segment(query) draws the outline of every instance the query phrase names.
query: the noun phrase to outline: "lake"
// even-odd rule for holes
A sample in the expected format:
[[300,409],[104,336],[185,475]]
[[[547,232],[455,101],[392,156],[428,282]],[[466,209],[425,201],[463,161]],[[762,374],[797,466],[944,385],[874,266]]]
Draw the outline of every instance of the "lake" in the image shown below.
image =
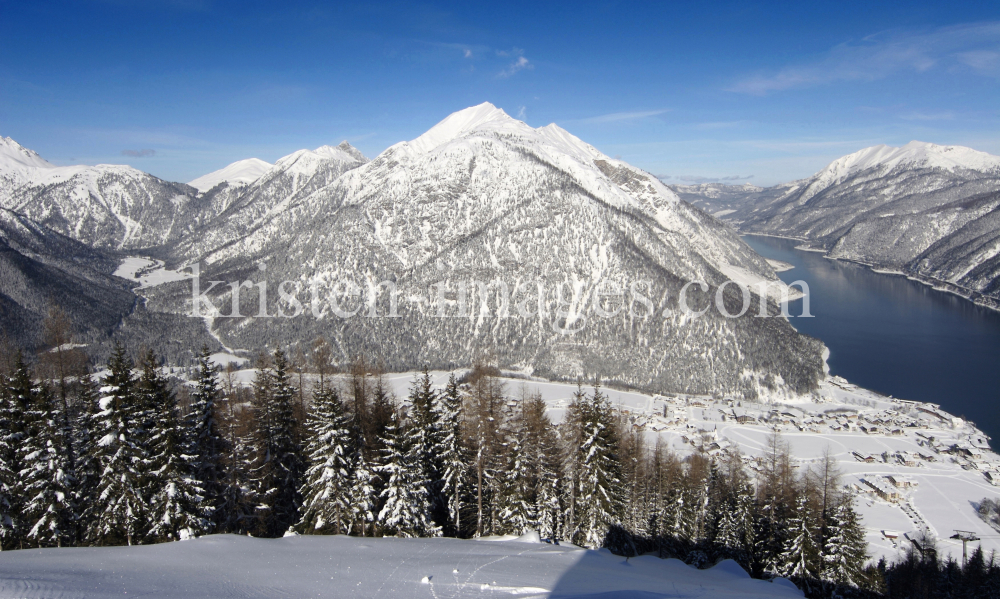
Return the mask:
[[[852,383],[895,397],[940,404],[944,410],[971,420],[988,435],[1000,440],[1000,312],[979,307],[964,299],[899,276],[875,273],[863,266],[824,258],[822,254],[793,249],[802,242],[758,236],[744,236],[744,240],[763,257],[793,264],[795,268],[778,274],[786,284],[799,279],[809,285],[812,318],[791,318],[790,322],[801,332],[822,340],[830,350],[829,366],[832,374],[842,376]],[[790,304],[789,312],[794,316],[802,313],[800,300]]]

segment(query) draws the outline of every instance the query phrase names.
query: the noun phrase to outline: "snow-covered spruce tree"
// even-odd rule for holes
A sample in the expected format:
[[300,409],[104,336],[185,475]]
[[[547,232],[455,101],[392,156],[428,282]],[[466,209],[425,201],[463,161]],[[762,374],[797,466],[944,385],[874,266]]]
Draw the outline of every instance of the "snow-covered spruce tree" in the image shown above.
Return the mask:
[[439,512],[440,516],[435,519],[444,524],[445,518],[444,501],[441,497],[441,466],[438,452],[440,435],[437,406],[438,400],[437,393],[432,389],[429,373],[426,366],[421,375],[415,377],[411,385],[409,396],[411,407],[409,418],[409,433],[413,443],[412,449],[421,473],[432,508],[432,514]]
[[614,415],[610,403],[600,390],[599,384],[595,384],[593,392],[586,400],[582,412],[582,443],[579,450],[579,489],[576,500],[576,507],[578,527],[576,543],[595,549],[601,546],[610,526],[620,522],[622,499],[621,467],[618,459]]
[[441,492],[447,508],[449,525],[446,529],[450,535],[461,536],[461,524],[462,500],[465,490],[467,463],[467,458],[462,436],[462,399],[456,378],[452,372],[449,378],[448,384],[437,405],[437,417],[439,432],[438,445],[435,452],[440,458],[441,480]]
[[786,577],[801,580],[815,579],[819,573],[817,566],[819,551],[815,544],[812,524],[813,518],[806,497],[803,495],[798,498],[794,512],[788,520],[787,525],[788,531],[779,560],[780,567],[779,574]]
[[26,420],[25,436],[18,448],[22,469],[19,474],[20,494],[24,501],[21,517],[25,531],[25,540],[29,545],[41,547],[59,547],[73,542],[75,535],[74,527],[75,513],[73,498],[73,485],[74,479],[70,462],[63,416],[47,386],[39,385],[32,392]]
[[525,462],[521,444],[520,422],[514,419],[508,419],[509,426],[516,429],[506,431],[506,439],[502,446],[502,454],[505,462],[495,475],[495,491],[493,499],[498,516],[497,521],[493,528],[494,534],[524,534],[534,519],[534,502],[530,500],[531,488],[530,473]]
[[99,480],[96,455],[96,438],[94,433],[95,417],[98,408],[99,388],[89,373],[80,378],[78,387],[73,424],[73,443],[76,450],[74,501],[77,507],[76,542],[83,542],[95,514],[95,491]]
[[23,356],[18,352],[15,358],[13,371],[8,378],[0,374],[0,438],[0,548],[17,548],[21,546],[24,531],[21,516],[23,508],[23,497],[20,492],[20,473],[22,465],[18,449],[24,439],[26,414],[31,404],[31,396],[36,391],[31,374],[23,360]]
[[176,397],[159,371],[155,354],[149,349],[142,359],[142,372],[136,388],[142,404],[148,406],[153,416],[147,437],[150,464],[148,480],[149,513],[150,519],[147,537],[155,541],[171,541],[198,536],[211,530],[211,523],[207,517],[212,511],[205,503],[202,491],[195,477],[192,456],[186,451],[191,445],[178,417]]
[[357,450],[350,484],[349,493],[349,500],[351,524],[351,531],[355,531],[361,536],[372,534],[378,511],[379,494],[376,483],[377,475],[365,458],[363,452]]
[[290,383],[287,360],[280,349],[274,353],[272,367],[258,369],[253,404],[256,427],[256,449],[259,455],[259,464],[256,470],[256,492],[259,496],[259,510],[262,515],[258,532],[261,536],[276,537],[282,535],[299,520],[301,478],[304,469],[301,449],[295,437],[295,424],[293,414],[293,403],[296,393]]
[[146,450],[137,440],[140,436],[139,424],[143,413],[138,396],[131,361],[126,358],[123,348],[119,344],[108,362],[109,373],[100,391],[94,429],[96,441],[94,451],[98,475],[93,504],[93,518],[87,539],[95,545],[136,544],[144,538],[148,521],[148,506],[143,493],[149,486],[148,479],[149,456]]
[[437,536],[441,530],[433,525],[430,516],[431,505],[422,476],[416,448],[417,435],[413,434],[411,430],[405,430],[395,414],[383,434],[383,460],[377,471],[387,480],[382,495],[384,502],[377,519],[378,523],[384,534],[406,537]]
[[225,476],[221,498],[221,505],[218,511],[220,520],[216,530],[240,534],[244,534],[259,531],[259,518],[262,514],[258,508],[260,504],[256,475],[260,467],[259,455],[255,447],[256,431],[251,410],[240,410],[227,425],[227,450]]
[[854,496],[847,495],[833,510],[828,519],[828,535],[823,550],[822,558],[823,564],[822,577],[824,581],[856,587],[864,581],[864,567],[867,560],[867,543],[858,516],[853,507]]
[[352,513],[349,494],[351,486],[351,457],[354,453],[351,430],[351,416],[347,414],[336,388],[322,388],[315,391],[307,424],[310,435],[306,450],[308,466],[300,493],[303,498],[302,516],[295,528],[299,534],[344,534],[349,531]]
[[578,380],[577,389],[573,394],[573,398],[568,407],[564,422],[560,428],[561,447],[563,452],[562,461],[562,468],[566,489],[565,507],[562,517],[564,538],[569,539],[575,538],[579,529],[579,515],[577,507],[582,459],[581,447],[584,441],[584,416],[587,406],[587,397],[582,386],[582,381]]
[[203,492],[205,507],[211,510],[211,520],[217,524],[222,524],[225,519],[221,509],[223,502],[223,481],[222,462],[225,451],[225,440],[220,432],[217,417],[217,403],[221,395],[218,378],[218,368],[211,362],[209,349],[205,346],[198,355],[198,377],[190,397],[190,404],[186,422],[191,442],[189,452],[192,457],[193,474]]

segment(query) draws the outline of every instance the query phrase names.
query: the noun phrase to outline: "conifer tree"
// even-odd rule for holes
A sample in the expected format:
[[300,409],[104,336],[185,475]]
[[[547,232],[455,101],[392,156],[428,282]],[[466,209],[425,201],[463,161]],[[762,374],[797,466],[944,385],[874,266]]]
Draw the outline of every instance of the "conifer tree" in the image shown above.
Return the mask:
[[409,434],[413,442],[412,450],[421,473],[420,476],[426,487],[426,492],[433,509],[444,503],[440,497],[441,486],[439,446],[439,429],[437,403],[437,394],[432,388],[429,372],[425,366],[422,375],[416,376],[411,386],[409,397],[411,408],[409,418]]
[[398,417],[394,416],[387,427],[383,436],[383,463],[378,469],[380,473],[387,481],[381,495],[384,502],[377,519],[384,533],[402,537],[436,536],[440,531],[432,523],[430,517],[431,505],[421,473],[416,446],[417,436],[410,431],[404,430],[398,421]]
[[533,509],[534,505],[529,496],[530,483],[522,449],[517,435],[511,435],[505,445],[505,465],[497,471],[495,486],[496,490],[493,500],[497,505],[498,521],[493,529],[496,534],[524,534],[534,519]]
[[305,534],[343,534],[349,531],[352,512],[350,500],[352,440],[350,425],[351,417],[346,412],[338,392],[333,388],[322,388],[315,392],[307,426],[311,434],[306,450],[309,464],[300,493],[303,497],[302,518],[296,526],[297,533]]
[[258,493],[258,486],[254,477],[260,467],[255,446],[256,435],[251,410],[242,410],[231,417],[233,421],[226,426],[229,430],[227,440],[228,455],[226,460],[225,477],[220,503],[221,507],[217,510],[219,518],[218,530],[242,534],[259,531],[261,512],[258,508],[261,502]]
[[461,513],[463,505],[462,500],[465,489],[467,462],[465,449],[462,442],[462,399],[456,378],[452,372],[445,390],[439,401],[437,418],[440,434],[436,451],[440,457],[441,479],[441,491],[447,508],[450,533],[456,536],[461,535]]
[[356,530],[361,537],[371,533],[376,520],[377,508],[379,497],[379,493],[376,488],[377,475],[365,458],[363,452],[357,450],[353,471],[353,475],[350,482],[349,496],[351,513],[352,530]]
[[530,515],[529,526],[538,530],[543,538],[555,539],[559,536],[561,507],[560,500],[560,452],[554,427],[546,415],[546,405],[540,394],[535,394],[522,399],[517,420],[523,464],[526,471],[526,500],[531,504],[527,511]]
[[277,350],[273,357],[273,366],[258,369],[254,398],[254,416],[256,424],[256,438],[259,455],[256,484],[263,516],[259,532],[264,536],[280,536],[299,520],[301,477],[304,470],[300,447],[295,437],[295,424],[293,414],[293,403],[296,393],[290,383],[287,361],[282,350]]
[[31,375],[19,351],[14,360],[14,371],[8,376],[0,375],[0,548],[18,548],[23,540],[23,530],[21,518],[23,499],[20,493],[20,474],[22,464],[18,450],[24,438],[24,425],[34,387]]
[[828,537],[824,546],[822,558],[823,562],[822,579],[831,582],[857,587],[864,579],[863,569],[867,558],[867,545],[862,527],[857,514],[853,508],[853,497],[848,496],[835,508],[828,520]]
[[792,516],[787,523],[788,531],[782,552],[779,557],[780,569],[780,575],[791,578],[802,580],[815,578],[818,573],[815,566],[818,553],[814,540],[814,532],[811,526],[812,519],[806,497],[801,495],[796,502],[796,508]]
[[95,416],[95,454],[98,477],[94,499],[94,516],[88,536],[91,542],[104,545],[126,543],[130,545],[137,543],[144,537],[149,520],[147,503],[143,493],[148,487],[148,454],[138,441],[141,431],[140,427],[144,412],[137,396],[136,382],[132,373],[132,363],[125,355],[123,348],[119,345],[111,356],[108,366],[110,371],[100,391],[99,409]]
[[189,411],[186,422],[191,440],[190,454],[193,461],[193,476],[203,491],[205,507],[211,511],[211,520],[220,525],[225,518],[222,513],[223,501],[223,482],[222,461],[225,450],[225,440],[219,430],[217,415],[217,403],[221,395],[218,378],[218,368],[211,362],[209,349],[205,346],[198,355],[198,374],[194,390],[191,394]]
[[46,385],[39,385],[31,393],[30,404],[27,413],[25,436],[18,449],[22,469],[19,475],[20,494],[24,501],[20,518],[23,523],[26,541],[32,545],[42,547],[59,547],[72,542],[74,535],[73,524],[75,518],[72,487],[74,478],[69,458],[67,433],[61,411],[54,404],[51,392]]
[[77,543],[83,541],[95,515],[95,500],[98,480],[96,439],[94,434],[95,418],[98,406],[99,388],[89,373],[82,376],[77,389],[76,409],[73,419],[73,438],[76,451],[74,498],[77,507],[76,536]]
[[584,404],[582,426],[582,444],[579,449],[580,457],[579,491],[577,497],[578,539],[581,544],[593,548],[600,547],[610,526],[619,521],[622,504],[621,491],[620,464],[618,458],[612,409],[606,397],[601,393],[599,384],[595,384],[593,393]]
[[175,394],[169,390],[167,382],[159,372],[155,355],[150,349],[142,359],[142,371],[137,388],[142,404],[148,407],[152,415],[152,421],[147,432],[149,460],[148,489],[150,522],[147,537],[159,541],[176,540],[198,536],[210,530],[211,524],[207,517],[212,512],[204,503],[202,491],[195,478],[192,457],[186,450],[190,445],[179,420]]

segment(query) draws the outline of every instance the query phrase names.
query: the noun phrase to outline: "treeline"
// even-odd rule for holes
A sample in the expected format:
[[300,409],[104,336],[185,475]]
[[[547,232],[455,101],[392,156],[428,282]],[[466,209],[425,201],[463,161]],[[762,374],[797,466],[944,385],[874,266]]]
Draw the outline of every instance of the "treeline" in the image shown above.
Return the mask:
[[452,376],[444,389],[434,389],[426,372],[414,379],[406,402],[397,401],[379,370],[358,359],[347,372],[334,376],[325,342],[314,346],[312,368],[293,368],[282,351],[260,358],[251,387],[240,384],[232,370],[220,374],[203,349],[192,386],[169,380],[153,352],[144,352],[134,364],[120,347],[107,364],[107,373],[99,383],[88,375],[62,377],[61,370],[38,361],[39,377],[18,354],[0,384],[0,537],[4,549],[153,543],[217,532],[273,537],[288,533],[468,537],[538,532],[545,540],[608,548],[624,556],[652,553],[702,567],[730,557],[755,577],[787,576],[812,596],[987,597],[1000,581],[1000,564],[980,551],[964,566],[940,561],[930,542],[898,564],[870,564],[862,525],[830,454],[813,468],[798,472],[781,437],[775,432],[753,472],[739,453],[678,455],[662,445],[647,446],[644,433],[613,407],[597,381],[588,391],[579,386],[561,424],[553,425],[539,394],[509,395],[494,368],[478,366],[460,380]]

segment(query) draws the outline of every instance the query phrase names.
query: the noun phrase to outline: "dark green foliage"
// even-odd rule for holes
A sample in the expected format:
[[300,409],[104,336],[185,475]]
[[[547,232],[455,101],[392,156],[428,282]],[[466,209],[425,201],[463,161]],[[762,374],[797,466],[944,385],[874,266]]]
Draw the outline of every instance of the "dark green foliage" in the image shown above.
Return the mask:
[[218,525],[224,522],[223,475],[223,455],[226,450],[226,442],[219,430],[217,414],[217,404],[221,395],[218,378],[218,369],[210,360],[210,351],[206,345],[198,355],[198,377],[195,383],[195,389],[191,394],[189,410],[186,420],[186,434],[190,439],[189,455],[192,461],[192,475],[202,490],[205,505],[213,522]]
[[148,416],[147,406],[141,403],[136,381],[132,373],[132,361],[126,358],[123,348],[118,346],[108,365],[110,371],[100,391],[97,411],[94,415],[94,453],[98,479],[92,500],[97,504],[87,538],[94,544],[134,544],[140,542],[149,528],[150,516],[145,492],[148,488],[149,453],[143,443],[147,434],[143,427]]
[[287,361],[283,352],[277,350],[273,357],[273,366],[258,369],[254,391],[253,408],[256,432],[255,442],[257,454],[254,482],[258,499],[259,519],[256,530],[260,536],[281,537],[299,518],[301,478],[305,468],[300,445],[295,437],[295,423],[293,413],[293,402],[296,392],[290,383]]

